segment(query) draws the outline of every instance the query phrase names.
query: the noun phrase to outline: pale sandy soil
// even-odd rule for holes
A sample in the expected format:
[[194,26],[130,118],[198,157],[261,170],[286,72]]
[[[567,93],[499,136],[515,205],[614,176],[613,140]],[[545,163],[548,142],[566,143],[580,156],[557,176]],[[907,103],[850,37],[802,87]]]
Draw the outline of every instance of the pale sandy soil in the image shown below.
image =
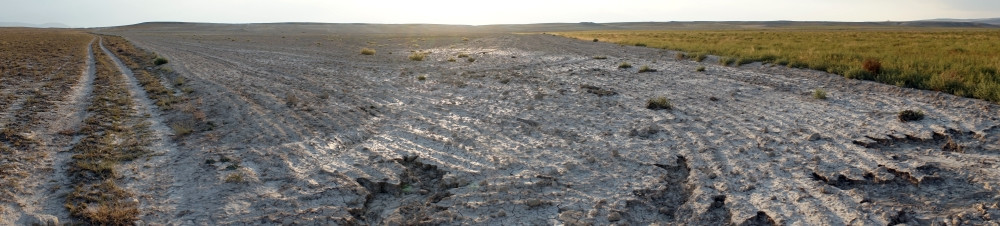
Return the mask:
[[[171,60],[170,66],[185,78],[216,128],[183,137],[165,139],[177,148],[135,164],[133,190],[143,193],[143,222],[187,225],[248,224],[511,224],[620,224],[779,225],[995,224],[1000,215],[1000,125],[1000,107],[983,101],[854,80],[820,72],[756,64],[733,67],[675,59],[672,51],[580,41],[546,35],[464,35],[437,35],[339,34],[193,31],[168,33],[112,31]],[[648,98],[666,96],[675,107],[671,110],[645,109]],[[895,114],[908,109],[925,111],[925,120],[902,123]],[[406,59],[413,50],[431,52],[422,62]],[[812,99],[813,89],[826,90],[829,100]],[[360,55],[362,46],[378,50],[374,56]],[[159,116],[167,124],[181,116],[167,114]],[[631,62],[633,69],[617,69],[620,62]],[[636,73],[645,64],[657,72]],[[242,176],[242,182],[225,181],[232,175]],[[475,62],[456,57],[466,52]],[[951,141],[962,150],[944,148]],[[615,95],[597,95],[610,89]]]

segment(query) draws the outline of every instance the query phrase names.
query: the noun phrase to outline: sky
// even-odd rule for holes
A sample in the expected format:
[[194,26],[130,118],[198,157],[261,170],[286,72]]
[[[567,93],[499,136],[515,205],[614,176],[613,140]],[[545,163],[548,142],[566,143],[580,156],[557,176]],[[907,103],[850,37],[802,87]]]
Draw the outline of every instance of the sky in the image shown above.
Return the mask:
[[942,18],[989,18],[1000,17],[1000,1],[994,0],[721,0],[532,0],[407,0],[399,1],[377,0],[352,1],[336,0],[165,0],[151,1],[121,0],[0,0],[0,22],[15,22],[36,24],[49,23],[60,23],[75,27],[97,27],[125,25],[155,21],[234,23],[300,22],[355,23],[386,23],[390,24],[409,23],[458,24],[470,25],[569,22],[721,21],[760,21],[783,20],[808,21],[903,21]]

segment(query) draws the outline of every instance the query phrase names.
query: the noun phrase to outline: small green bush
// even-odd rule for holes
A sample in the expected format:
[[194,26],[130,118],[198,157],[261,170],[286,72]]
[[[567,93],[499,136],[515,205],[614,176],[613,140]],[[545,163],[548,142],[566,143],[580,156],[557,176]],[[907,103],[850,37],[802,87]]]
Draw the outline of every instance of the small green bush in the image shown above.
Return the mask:
[[696,68],[696,71],[699,72],[703,72],[707,69],[703,66],[700,66]]
[[157,66],[161,65],[166,64],[169,62],[166,58],[161,57],[157,57],[156,59],[155,57],[154,64]]
[[922,120],[924,118],[924,114],[922,111],[916,110],[905,110],[900,112],[899,112],[898,116],[899,120],[903,122],[916,121]]
[[668,110],[672,109],[672,105],[669,100],[665,97],[655,97],[655,98],[648,99],[646,108],[653,110],[659,110],[663,109]]
[[632,66],[632,65],[626,62],[621,62],[623,63],[619,64],[618,68],[631,68]]
[[822,89],[815,89],[813,93],[813,98],[821,100],[823,100],[827,99],[827,93]]
[[420,75],[418,77],[417,75],[417,79],[420,81],[422,81],[426,80],[426,75]]
[[465,53],[459,53],[458,56],[458,58],[464,58],[469,57],[469,55]]
[[471,58],[467,58],[467,62],[471,62],[469,63],[474,62],[476,61],[476,58],[473,58],[469,57]]
[[595,38],[594,37],[593,42],[599,42],[599,39]]

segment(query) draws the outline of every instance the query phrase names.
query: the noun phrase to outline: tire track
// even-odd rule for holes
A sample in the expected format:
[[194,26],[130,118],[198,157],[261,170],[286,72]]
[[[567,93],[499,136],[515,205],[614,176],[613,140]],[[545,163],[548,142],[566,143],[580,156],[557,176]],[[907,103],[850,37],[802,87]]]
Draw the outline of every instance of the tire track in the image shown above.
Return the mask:
[[70,88],[69,94],[58,106],[51,115],[52,121],[44,126],[43,142],[46,146],[45,150],[50,153],[44,162],[45,166],[43,172],[34,175],[31,181],[35,181],[38,192],[29,197],[25,203],[29,204],[21,210],[24,212],[18,224],[51,224],[60,222],[59,219],[69,219],[69,214],[64,206],[65,201],[63,196],[72,190],[71,183],[67,173],[68,165],[73,154],[69,151],[84,135],[76,133],[87,116],[87,110],[94,87],[95,69],[94,51],[91,47],[97,39],[96,37],[86,45],[87,53],[85,63],[77,83]]
[[152,133],[152,141],[149,146],[150,156],[145,162],[136,161],[122,165],[131,173],[129,180],[125,181],[127,187],[139,194],[141,215],[157,215],[170,208],[166,206],[169,199],[165,190],[175,179],[173,174],[174,170],[172,165],[167,161],[178,158],[179,152],[176,144],[172,142],[173,131],[166,124],[161,112],[147,95],[143,88],[139,84],[132,71],[103,45],[103,41],[99,41],[101,50],[113,61],[118,70],[126,79],[127,86],[138,115],[145,116]]

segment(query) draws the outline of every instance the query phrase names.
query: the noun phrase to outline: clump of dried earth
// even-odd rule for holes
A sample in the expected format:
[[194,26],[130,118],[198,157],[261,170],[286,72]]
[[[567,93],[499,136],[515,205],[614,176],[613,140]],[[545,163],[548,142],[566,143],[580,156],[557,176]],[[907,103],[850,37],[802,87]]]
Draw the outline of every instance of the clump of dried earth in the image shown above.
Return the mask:
[[[1000,216],[1000,136],[1000,107],[983,101],[844,78],[827,73],[755,64],[727,68],[714,63],[676,60],[672,51],[566,39],[542,34],[411,34],[339,33],[335,30],[249,29],[241,25],[202,27],[194,26],[159,30],[154,26],[99,31],[123,36],[138,46],[168,58],[173,69],[183,77],[215,128],[172,139],[177,149],[152,158],[148,190],[142,201],[143,221],[176,224],[265,224],[326,223],[351,224],[655,224],[847,224],[854,225],[995,223]],[[647,110],[647,99],[668,97],[673,109]],[[923,110],[926,119],[901,123],[898,111]],[[618,69],[621,62],[648,66],[656,72],[637,73],[638,68]],[[825,89],[829,99],[812,99],[814,89]],[[413,52],[427,53],[422,62],[408,59]],[[361,48],[375,49],[375,55],[360,55]]]

